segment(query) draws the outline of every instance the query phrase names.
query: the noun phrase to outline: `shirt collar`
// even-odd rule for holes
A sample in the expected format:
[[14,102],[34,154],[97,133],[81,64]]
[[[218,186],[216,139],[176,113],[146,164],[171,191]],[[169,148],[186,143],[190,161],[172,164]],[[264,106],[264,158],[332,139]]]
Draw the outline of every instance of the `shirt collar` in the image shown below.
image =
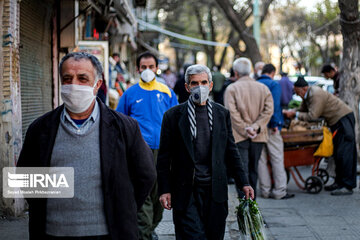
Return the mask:
[[64,107],[63,112],[61,118],[62,121],[67,121],[71,124],[76,128],[79,129],[83,126],[87,124],[86,123],[90,121],[95,122],[99,114],[99,108],[97,100],[95,98],[95,105],[93,110],[91,114],[88,119],[84,122],[80,128],[77,125],[71,118],[67,111],[66,112],[66,107]]

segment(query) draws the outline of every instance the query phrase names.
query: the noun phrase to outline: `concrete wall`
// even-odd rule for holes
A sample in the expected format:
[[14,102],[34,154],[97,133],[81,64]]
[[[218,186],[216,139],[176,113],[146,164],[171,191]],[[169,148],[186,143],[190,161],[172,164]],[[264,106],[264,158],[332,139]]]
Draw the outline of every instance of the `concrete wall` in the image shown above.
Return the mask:
[[[14,167],[19,156],[22,144],[21,104],[20,89],[20,77],[19,54],[19,14],[20,12],[18,0],[0,0],[0,31],[1,35],[0,56],[0,170],[0,191],[2,194],[2,167]],[[24,199],[6,199],[1,196],[0,201],[0,210],[7,215],[11,215],[16,216],[22,213],[24,206]]]

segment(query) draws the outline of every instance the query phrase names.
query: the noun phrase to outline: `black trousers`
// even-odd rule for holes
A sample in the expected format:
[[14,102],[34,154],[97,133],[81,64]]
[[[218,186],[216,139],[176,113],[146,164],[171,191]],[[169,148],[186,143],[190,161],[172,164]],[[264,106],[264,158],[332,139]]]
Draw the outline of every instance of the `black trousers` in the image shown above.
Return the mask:
[[[258,175],[258,163],[264,144],[265,143],[261,143],[253,142],[252,141],[248,139],[237,143],[237,146],[240,154],[242,158],[245,161],[244,166],[248,168],[247,169],[249,180],[250,185],[254,190],[255,196],[256,198],[256,190]],[[240,198],[242,198],[245,196],[241,189],[237,189],[237,191]]]
[[220,203],[212,201],[211,186],[194,186],[194,188],[187,208],[183,210],[177,210],[173,209],[173,219],[175,227],[176,239],[179,240],[220,240],[224,239],[226,220],[228,213],[228,206],[227,201]]
[[335,170],[336,174],[335,182],[339,185],[346,188],[351,189],[356,187],[357,161],[357,155],[355,133],[355,118],[353,113],[350,113],[340,119],[335,125],[331,126],[332,133],[336,131],[336,135],[333,139],[334,149],[334,156],[336,168]]

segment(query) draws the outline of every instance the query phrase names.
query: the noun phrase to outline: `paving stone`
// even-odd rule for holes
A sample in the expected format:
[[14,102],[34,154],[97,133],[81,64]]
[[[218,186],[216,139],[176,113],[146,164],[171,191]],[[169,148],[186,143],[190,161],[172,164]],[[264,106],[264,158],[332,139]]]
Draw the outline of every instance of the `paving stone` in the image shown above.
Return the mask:
[[351,235],[342,235],[340,236],[325,236],[327,237],[323,239],[330,240],[359,240],[359,236]]
[[305,220],[309,225],[314,227],[315,226],[337,226],[341,225],[342,226],[346,226],[347,224],[347,223],[344,218],[340,217],[339,216],[335,218],[333,215],[330,215],[326,216],[317,216],[305,217]]
[[330,226],[312,226],[312,229],[318,234],[323,237],[333,236],[350,235],[354,235],[356,234],[352,229],[350,226],[343,225],[343,226],[332,225]]
[[29,238],[28,233],[28,218],[22,218],[7,220],[9,219],[4,219],[0,218],[0,239],[3,240],[24,240]]
[[172,221],[172,210],[164,210],[163,213],[162,221]]
[[306,238],[313,237],[315,240],[316,238],[313,232],[311,232],[307,226],[289,226],[287,227],[270,227],[270,230],[269,230],[276,240],[277,239],[286,239],[304,237],[308,237]]
[[351,215],[349,216],[343,216],[344,220],[349,224],[351,225],[360,227],[360,214],[356,216]]
[[237,222],[232,222],[234,223],[230,223],[230,225],[229,229],[232,230],[239,231],[239,226]]
[[266,218],[266,222],[269,227],[269,228],[276,227],[281,227],[298,226],[306,226],[306,222],[302,217],[298,216],[285,216],[287,217],[279,216],[281,217],[278,216],[274,217],[268,217]]
[[159,240],[175,240],[175,236],[171,235],[172,236],[162,235],[160,236],[159,234]]
[[175,232],[174,225],[172,221],[161,221],[159,225],[157,226],[156,230],[155,230],[158,235],[171,235],[175,236]]
[[[280,209],[278,208],[263,208],[261,204],[261,213],[265,216],[274,216],[281,217],[292,216],[297,215],[297,213],[295,209],[288,208],[284,208],[284,207]],[[260,206],[260,203],[259,204]]]

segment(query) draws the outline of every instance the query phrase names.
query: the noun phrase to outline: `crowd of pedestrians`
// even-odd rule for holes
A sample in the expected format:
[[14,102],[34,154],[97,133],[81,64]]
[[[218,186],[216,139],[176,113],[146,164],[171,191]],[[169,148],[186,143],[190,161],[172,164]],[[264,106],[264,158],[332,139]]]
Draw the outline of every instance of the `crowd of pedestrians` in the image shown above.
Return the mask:
[[[75,196],[69,199],[29,199],[29,225],[30,239],[81,239],[85,240],[132,239],[152,240],[158,238],[154,230],[162,219],[163,209],[173,210],[176,239],[223,239],[228,208],[227,179],[234,178],[239,197],[256,199],[258,179],[260,196],[264,198],[287,199],[295,196],[287,192],[287,181],[284,165],[284,144],[280,133],[284,123],[284,117],[309,121],[323,116],[334,134],[334,156],[336,164],[336,182],[327,188],[334,195],[352,194],[352,190],[356,185],[356,149],[354,128],[355,122],[353,111],[338,98],[317,87],[311,86],[300,76],[293,86],[285,73],[279,83],[274,80],[276,69],[272,64],[256,63],[252,74],[252,62],[246,58],[238,58],[233,63],[230,78],[226,79],[217,66],[212,72],[204,65],[185,65],[184,74],[177,78],[168,68],[161,77],[157,75],[159,66],[157,57],[148,51],[137,56],[136,67],[140,77],[136,84],[129,84],[129,77],[117,54],[112,54],[110,70],[111,86],[115,87],[121,98],[113,111],[98,96],[103,84],[103,70],[97,58],[88,53],[68,53],[60,62],[61,94],[64,104],[34,121],[28,129],[17,167],[73,167],[75,171]],[[303,99],[301,108],[296,111],[286,109],[294,92]],[[328,77],[337,77],[331,68]],[[323,73],[327,74],[329,69],[324,65]]]

